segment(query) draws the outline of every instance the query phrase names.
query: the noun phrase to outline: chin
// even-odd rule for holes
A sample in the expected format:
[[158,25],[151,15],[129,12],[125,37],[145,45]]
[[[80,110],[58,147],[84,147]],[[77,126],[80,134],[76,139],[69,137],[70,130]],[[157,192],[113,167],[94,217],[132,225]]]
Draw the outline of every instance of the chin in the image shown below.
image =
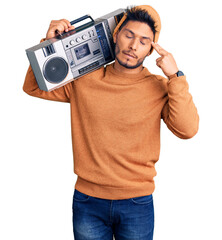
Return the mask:
[[134,63],[130,63],[130,61],[126,60],[122,61],[122,60],[116,57],[116,59],[120,65],[128,69],[134,69],[140,67],[142,65],[143,61],[141,62],[136,62],[133,64]]

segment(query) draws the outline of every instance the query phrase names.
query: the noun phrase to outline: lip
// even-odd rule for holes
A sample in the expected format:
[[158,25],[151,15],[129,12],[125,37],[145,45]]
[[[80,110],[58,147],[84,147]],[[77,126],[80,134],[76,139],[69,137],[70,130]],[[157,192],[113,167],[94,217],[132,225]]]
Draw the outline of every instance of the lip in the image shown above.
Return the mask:
[[130,53],[123,52],[124,54],[125,55],[131,58],[136,58],[136,56],[134,55],[128,54]]

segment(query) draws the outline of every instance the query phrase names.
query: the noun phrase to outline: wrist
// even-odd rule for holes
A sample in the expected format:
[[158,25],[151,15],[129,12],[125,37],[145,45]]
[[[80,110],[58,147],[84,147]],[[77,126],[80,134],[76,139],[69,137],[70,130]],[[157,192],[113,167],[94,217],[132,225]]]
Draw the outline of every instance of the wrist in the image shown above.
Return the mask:
[[169,76],[168,77],[169,80],[175,77],[185,76],[184,75],[184,73],[182,71],[178,70],[177,72]]

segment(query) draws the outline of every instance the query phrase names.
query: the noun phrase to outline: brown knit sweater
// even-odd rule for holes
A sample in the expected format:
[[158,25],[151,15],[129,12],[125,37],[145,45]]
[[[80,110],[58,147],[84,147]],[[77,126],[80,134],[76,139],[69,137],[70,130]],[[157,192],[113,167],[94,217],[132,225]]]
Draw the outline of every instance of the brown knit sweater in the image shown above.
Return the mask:
[[65,85],[62,87],[50,92],[46,92],[39,89],[30,66],[28,70],[23,88],[26,93],[33,96],[50,100],[68,102],[71,104],[71,117],[72,137],[74,164],[74,173],[78,175],[77,181],[75,185],[76,189],[91,196],[106,199],[124,199],[146,195],[153,193],[155,187],[153,178],[156,174],[155,165],[159,158],[160,148],[160,131],[161,117],[169,129],[177,136],[184,139],[193,137],[198,132],[199,117],[191,96],[188,90],[188,84],[185,76],[170,79],[170,81],[163,77],[151,74],[145,67],[140,74],[125,74],[114,69],[114,64],[112,63]]

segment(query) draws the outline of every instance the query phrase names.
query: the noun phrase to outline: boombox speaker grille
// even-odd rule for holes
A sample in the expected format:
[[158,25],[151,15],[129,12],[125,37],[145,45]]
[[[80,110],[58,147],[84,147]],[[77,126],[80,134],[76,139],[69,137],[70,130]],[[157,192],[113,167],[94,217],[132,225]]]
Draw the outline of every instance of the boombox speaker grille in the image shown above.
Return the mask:
[[65,79],[68,73],[68,65],[66,61],[63,58],[59,57],[55,57],[50,59],[46,62],[43,70],[44,76],[46,79],[48,81],[52,83],[59,83]]

